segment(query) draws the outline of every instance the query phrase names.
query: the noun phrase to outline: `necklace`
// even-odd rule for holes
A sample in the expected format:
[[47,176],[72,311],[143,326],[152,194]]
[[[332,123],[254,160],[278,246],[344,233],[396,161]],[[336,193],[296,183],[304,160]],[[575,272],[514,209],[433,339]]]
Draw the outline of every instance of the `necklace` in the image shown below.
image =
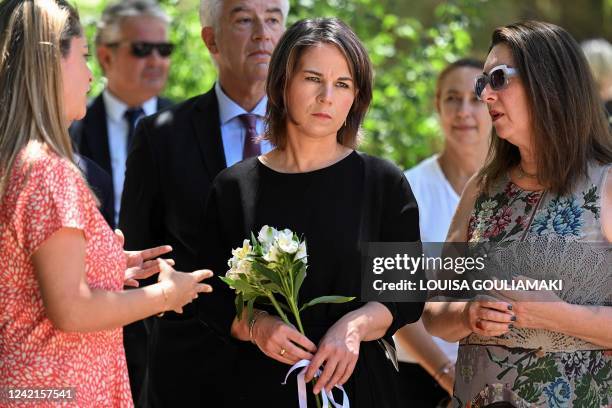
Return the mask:
[[528,178],[537,179],[537,174],[532,174],[525,172],[520,163],[518,165],[518,177],[522,179],[523,178],[527,177]]

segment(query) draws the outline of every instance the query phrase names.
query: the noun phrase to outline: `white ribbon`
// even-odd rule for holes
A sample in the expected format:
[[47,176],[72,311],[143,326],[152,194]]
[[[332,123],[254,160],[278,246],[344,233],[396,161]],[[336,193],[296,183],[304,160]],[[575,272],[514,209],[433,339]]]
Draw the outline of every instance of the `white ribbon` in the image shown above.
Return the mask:
[[[298,373],[297,378],[299,408],[307,408],[307,401],[306,386],[304,378],[306,370],[310,363],[310,360],[303,359],[292,366],[289,370],[282,385],[286,385],[287,380],[293,371],[302,368],[302,370]],[[343,394],[343,401],[341,405],[336,402],[331,391],[328,392],[322,389],[321,395],[323,403],[322,408],[329,408],[329,401],[336,408],[351,408],[347,394],[342,386],[337,385],[334,387],[341,390]],[[322,374],[321,370],[317,370],[314,377],[318,377]]]

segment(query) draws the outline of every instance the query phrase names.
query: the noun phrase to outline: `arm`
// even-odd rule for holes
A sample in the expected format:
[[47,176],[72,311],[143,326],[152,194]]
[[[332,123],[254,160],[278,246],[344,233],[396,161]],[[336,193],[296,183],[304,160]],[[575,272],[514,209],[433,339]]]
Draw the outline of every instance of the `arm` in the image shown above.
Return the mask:
[[181,311],[182,306],[190,302],[200,293],[210,291],[210,285],[197,283],[213,274],[209,271],[197,271],[190,273],[175,272],[169,265],[161,263],[160,283],[140,289],[114,292],[89,287],[86,280],[85,265],[85,254],[86,242],[81,230],[63,227],[42,243],[32,255],[32,259],[47,315],[53,324],[61,330],[82,332],[106,330],[120,327],[132,322],[163,311],[170,310]]
[[608,306],[590,306],[576,305],[561,301],[557,302],[540,302],[518,301],[513,303],[517,318],[515,325],[519,327],[539,329],[544,329],[573,336],[601,346],[607,349],[612,349],[612,307]]
[[231,335],[238,340],[253,342],[265,355],[282,363],[292,365],[303,359],[311,360],[317,348],[307,337],[303,335],[292,326],[287,325],[277,316],[272,316],[258,309],[254,309],[254,314],[253,319],[249,322],[247,316],[247,310],[244,311],[241,319],[235,318],[231,327]]
[[421,320],[405,326],[396,332],[395,339],[404,350],[408,351],[427,372],[440,383],[441,386],[451,395],[454,382],[454,368],[448,375],[440,375],[441,369],[450,363],[449,359],[433,340],[431,335],[427,332]]
[[[468,302],[435,302],[431,301],[426,303],[422,318],[424,325],[428,332],[447,341],[455,342],[469,335],[474,332],[486,336],[498,336],[508,331],[513,318],[510,306],[507,302],[474,301]],[[466,242],[470,215],[478,195],[479,188],[476,174],[467,183],[450,226],[446,242]]]
[[368,302],[363,306],[346,314],[341,318],[330,328],[322,339],[314,357],[305,374],[305,381],[311,381],[317,370],[324,364],[324,369],[313,390],[315,394],[319,392],[324,388],[329,391],[337,384],[344,384],[353,372],[358,359],[361,341],[369,341],[376,340],[384,336],[393,321],[393,316],[387,307],[378,302]]

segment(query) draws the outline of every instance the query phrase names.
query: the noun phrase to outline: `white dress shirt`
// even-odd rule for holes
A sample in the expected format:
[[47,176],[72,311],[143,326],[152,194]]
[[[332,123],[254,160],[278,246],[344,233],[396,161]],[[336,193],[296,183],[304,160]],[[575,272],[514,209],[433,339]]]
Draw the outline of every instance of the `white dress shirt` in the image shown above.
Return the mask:
[[[224,93],[218,81],[215,86],[215,91],[219,107],[219,115],[223,147],[226,160],[226,166],[228,167],[242,160],[243,154],[244,141],[246,136],[246,130],[238,116],[244,114],[255,114],[257,117],[256,129],[259,136],[264,133],[264,119],[267,101],[267,97],[265,95],[250,113],[246,111],[229,97]],[[273,147],[268,140],[264,140],[260,144],[262,154],[269,152]]]
[[[126,167],[127,153],[127,143],[128,123],[124,115],[129,106],[118,99],[105,89],[103,92],[103,99],[105,107],[109,149],[112,172],[112,177],[114,196],[115,224],[118,226],[122,191],[124,183]],[[146,116],[154,114],[157,110],[157,97],[153,97],[143,103],[142,108]]]
[[[449,227],[460,198],[446,177],[439,164],[439,155],[435,154],[404,173],[407,178],[417,202],[419,209],[420,234],[422,242],[434,242],[438,243],[445,242]],[[433,340],[454,364],[456,362],[458,349],[457,343],[448,342],[432,335]],[[400,347],[398,347],[397,354],[400,361],[416,363],[416,359]],[[426,256],[439,256],[442,254],[425,253]]]

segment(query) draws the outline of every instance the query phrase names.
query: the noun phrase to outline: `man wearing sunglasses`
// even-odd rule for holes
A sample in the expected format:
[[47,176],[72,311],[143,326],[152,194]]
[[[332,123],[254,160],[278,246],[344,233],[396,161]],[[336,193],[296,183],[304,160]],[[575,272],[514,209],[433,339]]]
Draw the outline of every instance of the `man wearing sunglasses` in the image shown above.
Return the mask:
[[[95,162],[111,176],[112,184],[111,228],[118,224],[119,213],[125,173],[125,164],[136,124],[141,117],[152,114],[171,105],[170,101],[157,97],[166,84],[173,46],[168,41],[167,30],[169,19],[153,0],[124,0],[108,6],[104,11],[96,35],[96,54],[106,79],[106,86],[103,92],[90,103],[85,117],[71,127],[70,132],[79,153]],[[124,328],[124,342],[133,398],[137,406],[141,388],[146,372],[147,344],[145,327],[142,322],[136,322]]]
[[[266,105],[265,85],[270,59],[275,46],[285,30],[285,23],[289,8],[289,0],[200,0],[201,37],[218,69],[218,78],[212,89],[140,122],[128,160],[120,223],[126,238],[126,248],[144,248],[155,241],[173,246],[172,256],[178,269],[201,264],[199,252],[203,245],[205,234],[202,217],[206,198],[214,177],[223,169],[245,158],[270,151],[269,143],[253,144],[253,136],[262,133]],[[215,300],[223,288],[215,286],[212,300],[199,299],[181,315],[166,312],[163,318],[156,318],[151,338],[149,401],[151,407],[230,407],[247,406],[249,402],[235,403],[230,387],[236,386],[230,371],[236,363],[235,351],[227,329],[216,327],[213,322],[202,323],[194,308],[199,305],[206,316],[235,314],[235,310],[219,307]],[[219,276],[226,271],[213,271]],[[215,285],[224,284],[217,279]]]

